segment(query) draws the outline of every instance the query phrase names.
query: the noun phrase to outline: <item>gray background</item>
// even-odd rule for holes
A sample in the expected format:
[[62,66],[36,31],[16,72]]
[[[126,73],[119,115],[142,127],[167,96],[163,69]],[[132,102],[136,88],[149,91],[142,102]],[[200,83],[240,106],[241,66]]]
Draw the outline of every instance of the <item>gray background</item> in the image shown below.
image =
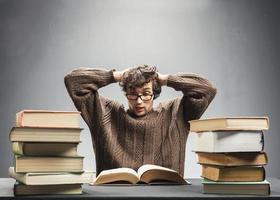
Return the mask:
[[[0,132],[1,136],[0,147],[0,177],[7,177],[8,167],[13,164],[13,158],[8,137],[10,129],[13,125],[16,112],[25,109],[73,110],[75,109],[64,87],[63,78],[66,73],[79,66],[113,68],[121,70],[136,64],[149,64],[157,66],[161,73],[191,72],[201,74],[214,82],[219,90],[215,99],[203,117],[264,115],[270,117],[270,130],[265,133],[265,149],[269,157],[269,164],[266,168],[268,176],[280,177],[278,171],[280,167],[279,155],[280,149],[279,141],[280,137],[279,109],[278,105],[280,92],[278,83],[280,55],[279,51],[280,41],[279,1],[255,0],[229,0],[225,1],[213,0],[154,0],[77,1],[71,0],[21,0],[17,1],[9,0],[0,0]],[[83,142],[79,148],[80,154],[86,156],[84,169],[95,169],[95,163],[88,130],[82,122],[84,129],[82,136]],[[200,177],[200,166],[196,164],[196,155],[191,151],[194,141],[194,134],[191,134],[188,142],[185,177]],[[101,90],[101,94],[125,103],[126,100],[117,84],[113,84]],[[162,95],[156,102],[171,98],[181,94],[169,88],[163,88]]]

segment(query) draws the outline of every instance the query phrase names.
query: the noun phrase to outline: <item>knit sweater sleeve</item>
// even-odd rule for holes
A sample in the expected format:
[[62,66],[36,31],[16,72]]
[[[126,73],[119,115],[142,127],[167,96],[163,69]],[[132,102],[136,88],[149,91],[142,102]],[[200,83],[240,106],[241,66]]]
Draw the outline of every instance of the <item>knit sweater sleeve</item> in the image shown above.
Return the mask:
[[74,70],[70,73],[65,76],[64,80],[66,88],[76,107],[81,113],[82,116],[86,123],[91,127],[96,119],[102,116],[96,116],[102,114],[103,109],[103,105],[108,105],[108,100],[98,95],[98,89],[107,85],[111,83],[115,82],[113,75],[113,70],[108,71],[103,69],[79,68]]
[[187,121],[200,118],[201,116],[207,108],[208,106],[215,96],[217,91],[215,87],[211,82],[204,78],[198,75],[193,74],[189,74],[179,73],[180,74],[169,75],[168,78],[167,82],[167,86],[171,87],[178,91],[182,91],[184,95],[181,102],[183,109],[184,117],[185,121]]

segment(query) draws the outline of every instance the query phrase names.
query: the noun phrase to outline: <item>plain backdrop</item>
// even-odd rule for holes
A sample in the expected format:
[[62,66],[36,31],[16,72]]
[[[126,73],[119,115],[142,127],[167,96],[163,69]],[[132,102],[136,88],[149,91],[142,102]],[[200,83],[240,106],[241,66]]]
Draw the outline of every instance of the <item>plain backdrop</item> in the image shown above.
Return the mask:
[[[19,110],[27,109],[76,110],[66,91],[63,80],[64,76],[73,69],[80,66],[89,67],[100,67],[121,70],[136,64],[148,64],[157,66],[161,73],[191,72],[199,74],[214,82],[218,90],[218,94],[202,118],[225,116],[270,116],[270,129],[265,134],[265,150],[268,155],[269,163],[266,168],[268,177],[280,177],[278,171],[280,167],[279,154],[280,128],[279,107],[280,97],[278,78],[280,74],[279,64],[280,60],[280,18],[279,14],[280,2],[276,0],[167,0],[85,0],[81,1],[69,0],[0,0],[0,158],[0,177],[7,177],[8,167],[13,165],[13,156],[9,139],[9,132],[14,124],[15,115]],[[95,170],[95,163],[90,134],[83,121],[80,125],[85,128],[81,136],[82,142],[79,148],[79,153],[85,157],[84,169]],[[201,167],[196,162],[196,154],[190,150],[194,144],[194,133],[190,133],[187,145],[185,177],[200,177]],[[101,89],[100,94],[122,102],[126,105],[126,100],[117,83]],[[160,98],[155,103],[183,94],[170,88],[165,87]]]

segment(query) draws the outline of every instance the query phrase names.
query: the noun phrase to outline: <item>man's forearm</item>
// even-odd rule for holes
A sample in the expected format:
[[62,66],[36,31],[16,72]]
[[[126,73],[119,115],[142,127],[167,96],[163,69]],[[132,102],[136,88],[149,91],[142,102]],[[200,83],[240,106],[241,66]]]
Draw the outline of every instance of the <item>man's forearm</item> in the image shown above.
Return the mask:
[[192,93],[216,93],[216,89],[214,85],[208,80],[205,78],[195,74],[187,73],[180,73],[176,74],[168,75],[167,86],[172,87],[176,90],[181,91],[185,94]]
[[85,68],[79,68],[74,70],[70,73],[65,76],[65,84],[70,94],[81,96],[81,95],[89,93],[90,91],[94,91],[97,90],[101,87],[105,86],[111,83],[115,82],[114,78],[112,74],[112,70],[110,71],[101,69]]

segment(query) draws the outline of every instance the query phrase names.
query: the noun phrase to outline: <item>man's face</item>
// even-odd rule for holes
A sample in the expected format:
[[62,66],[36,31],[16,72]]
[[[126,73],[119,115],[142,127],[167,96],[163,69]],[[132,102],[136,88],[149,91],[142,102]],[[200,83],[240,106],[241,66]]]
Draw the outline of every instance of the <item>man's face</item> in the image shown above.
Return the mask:
[[129,110],[138,117],[146,115],[152,109],[153,105],[153,86],[151,81],[147,83],[145,83],[142,87],[138,87],[133,89],[128,89],[127,93],[126,94],[128,100]]

